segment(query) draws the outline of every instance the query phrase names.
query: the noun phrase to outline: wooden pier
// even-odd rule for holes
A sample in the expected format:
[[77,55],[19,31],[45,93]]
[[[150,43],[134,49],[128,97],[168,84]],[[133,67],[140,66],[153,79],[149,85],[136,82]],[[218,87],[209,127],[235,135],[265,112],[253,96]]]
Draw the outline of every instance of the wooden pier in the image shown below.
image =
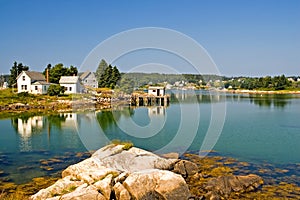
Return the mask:
[[156,96],[145,94],[132,94],[131,97],[131,105],[134,106],[168,106],[170,101],[170,96],[168,95],[160,96]]
[[143,92],[136,92],[132,93],[131,98],[131,105],[134,106],[168,106],[170,101],[170,96],[166,94],[165,89],[165,87],[161,86],[149,86],[148,89],[147,93]]

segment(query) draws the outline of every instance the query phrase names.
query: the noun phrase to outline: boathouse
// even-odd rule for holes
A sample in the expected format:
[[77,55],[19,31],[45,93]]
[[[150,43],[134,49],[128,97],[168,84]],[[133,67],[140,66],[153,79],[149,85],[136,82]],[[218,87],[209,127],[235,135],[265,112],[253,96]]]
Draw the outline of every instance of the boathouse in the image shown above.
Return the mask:
[[159,86],[149,86],[148,91],[148,95],[159,96],[165,96],[165,87]]
[[150,86],[147,93],[132,93],[131,98],[131,105],[134,106],[166,106],[169,104],[169,100],[170,96],[165,93],[165,87],[159,86]]

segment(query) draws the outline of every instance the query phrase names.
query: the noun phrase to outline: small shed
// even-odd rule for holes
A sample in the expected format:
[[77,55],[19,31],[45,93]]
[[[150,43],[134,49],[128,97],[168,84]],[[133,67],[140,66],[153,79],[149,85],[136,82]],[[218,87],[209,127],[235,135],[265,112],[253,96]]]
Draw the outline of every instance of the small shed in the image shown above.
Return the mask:
[[59,83],[60,85],[65,87],[65,94],[72,94],[81,93],[81,85],[79,79],[79,77],[77,76],[61,76],[60,81],[59,79]]
[[165,87],[161,86],[150,86],[148,89],[148,95],[157,96],[165,96]]

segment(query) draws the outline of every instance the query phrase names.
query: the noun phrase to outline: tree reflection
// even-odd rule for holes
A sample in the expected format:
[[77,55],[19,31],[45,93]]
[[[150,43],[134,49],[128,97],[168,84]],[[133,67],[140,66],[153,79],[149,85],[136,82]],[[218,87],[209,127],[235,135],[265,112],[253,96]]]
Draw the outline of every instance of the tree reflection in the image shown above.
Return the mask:
[[132,109],[128,106],[121,106],[119,107],[114,107],[113,109],[109,110],[104,110],[98,113],[97,114],[97,120],[99,124],[104,131],[109,129],[110,128],[117,127],[116,121],[118,121],[121,117],[125,117],[126,118],[130,117],[134,114],[134,110]]
[[282,108],[286,107],[286,105],[290,104],[289,97],[282,95],[281,96],[275,95],[253,95],[248,98],[250,98],[250,102],[256,104],[254,105],[258,105],[260,107],[272,107],[272,106],[276,108]]

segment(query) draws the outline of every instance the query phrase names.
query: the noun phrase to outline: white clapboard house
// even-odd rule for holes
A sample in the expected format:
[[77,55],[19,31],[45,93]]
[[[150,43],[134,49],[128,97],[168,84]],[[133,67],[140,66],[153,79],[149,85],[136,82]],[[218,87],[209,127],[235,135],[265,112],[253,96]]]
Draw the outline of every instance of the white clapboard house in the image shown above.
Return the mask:
[[50,83],[46,82],[46,80],[43,74],[39,72],[31,71],[23,71],[18,75],[17,80],[17,85],[18,93],[25,92],[27,92],[33,94],[46,94],[48,89],[50,85]]

